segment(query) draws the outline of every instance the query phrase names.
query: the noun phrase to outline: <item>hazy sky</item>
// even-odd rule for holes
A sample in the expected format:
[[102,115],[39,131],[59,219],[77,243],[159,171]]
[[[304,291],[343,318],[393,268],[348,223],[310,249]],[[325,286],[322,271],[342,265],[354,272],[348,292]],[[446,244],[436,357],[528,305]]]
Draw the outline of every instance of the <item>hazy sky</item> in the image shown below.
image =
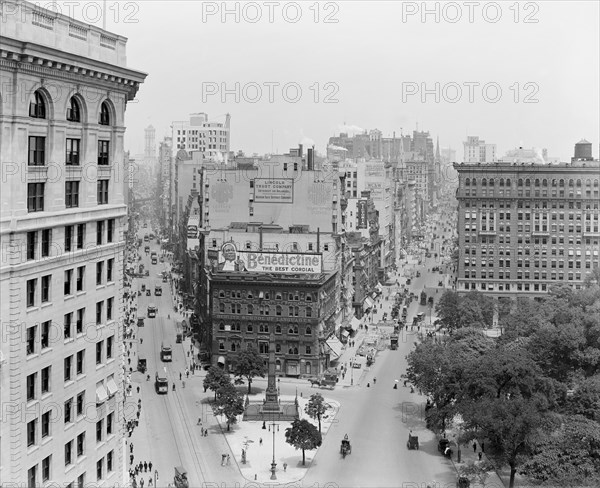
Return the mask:
[[[191,112],[207,112],[210,118],[223,121],[225,113],[231,113],[232,150],[243,149],[246,153],[285,152],[303,139],[313,140],[320,153],[324,151],[329,137],[338,133],[342,125],[381,129],[385,135],[411,132],[417,127],[439,137],[441,147],[457,148],[457,157],[462,158],[462,143],[468,133],[497,144],[499,155],[517,146],[547,148],[550,155],[566,160],[572,155],[574,143],[584,137],[593,143],[593,155],[598,158],[599,128],[599,5],[598,1],[484,2],[412,2],[390,1],[286,2],[108,1],[107,29],[127,37],[128,66],[150,73],[135,102],[128,105],[126,147],[134,153],[143,152],[143,129],[151,123],[157,130],[157,142],[170,133],[171,121],[186,120]],[[77,3],[74,16],[103,27],[91,8],[84,14],[84,6],[102,1]],[[231,12],[223,18],[225,6]]]

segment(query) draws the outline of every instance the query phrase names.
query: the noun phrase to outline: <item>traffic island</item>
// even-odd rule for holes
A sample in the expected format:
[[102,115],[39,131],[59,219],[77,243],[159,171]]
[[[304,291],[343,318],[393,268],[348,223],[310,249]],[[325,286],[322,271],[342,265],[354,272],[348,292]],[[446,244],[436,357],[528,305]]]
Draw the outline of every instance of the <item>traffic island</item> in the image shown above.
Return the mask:
[[[245,479],[260,483],[277,485],[299,481],[306,475],[318,450],[305,451],[305,465],[302,464],[302,452],[286,442],[286,429],[292,426],[292,420],[279,420],[275,417],[269,420],[259,421],[253,421],[243,420],[243,415],[239,415],[237,423],[230,426],[230,431],[227,431],[227,420],[222,416],[216,418],[230,449],[230,453],[222,453],[223,465],[227,464],[227,454],[230,454],[230,465],[237,464],[238,468]],[[339,407],[339,403],[325,398],[324,402],[331,406],[321,420],[321,433],[324,438],[335,418]],[[282,403],[293,404],[297,398],[298,403],[299,419],[307,420],[318,428],[318,421],[309,417],[304,411],[309,399],[290,396],[280,396]],[[272,478],[273,474],[273,463],[275,463],[275,479]]]

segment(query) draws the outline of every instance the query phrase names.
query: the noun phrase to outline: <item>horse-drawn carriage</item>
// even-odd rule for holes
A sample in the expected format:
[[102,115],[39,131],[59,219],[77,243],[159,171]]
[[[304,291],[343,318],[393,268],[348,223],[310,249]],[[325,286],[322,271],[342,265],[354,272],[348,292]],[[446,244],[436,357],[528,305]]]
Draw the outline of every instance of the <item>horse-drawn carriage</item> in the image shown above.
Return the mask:
[[326,373],[326,374],[313,377],[307,379],[311,383],[311,387],[318,387],[334,389],[338,379],[337,377],[337,373]]
[[345,458],[347,454],[351,454],[351,445],[347,435],[346,435],[342,441],[341,440],[340,454],[341,454],[343,458]]
[[407,443],[407,447],[410,451],[414,449],[419,450],[419,443],[418,436],[412,435],[410,432],[409,435]]

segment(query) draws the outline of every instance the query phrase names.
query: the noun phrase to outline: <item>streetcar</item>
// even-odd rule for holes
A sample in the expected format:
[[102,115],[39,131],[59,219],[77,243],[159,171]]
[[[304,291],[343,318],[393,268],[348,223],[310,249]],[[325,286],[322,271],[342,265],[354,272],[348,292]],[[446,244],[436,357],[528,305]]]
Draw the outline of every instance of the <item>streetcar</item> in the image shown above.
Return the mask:
[[161,345],[161,350],[160,354],[162,362],[171,362],[172,360],[172,350],[171,346],[167,346]]
[[155,304],[149,304],[147,310],[148,319],[149,318],[155,318],[157,313],[157,308]]

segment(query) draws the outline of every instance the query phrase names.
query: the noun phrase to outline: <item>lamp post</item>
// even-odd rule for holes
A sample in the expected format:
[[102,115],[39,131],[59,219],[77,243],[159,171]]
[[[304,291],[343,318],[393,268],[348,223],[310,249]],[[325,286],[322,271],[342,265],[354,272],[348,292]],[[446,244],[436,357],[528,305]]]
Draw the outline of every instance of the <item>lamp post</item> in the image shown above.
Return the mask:
[[270,479],[273,480],[277,480],[276,472],[276,468],[277,464],[275,461],[275,426],[277,426],[277,432],[279,432],[279,424],[275,424],[274,418],[273,420],[269,425],[269,431],[270,431],[272,427],[273,439],[273,456],[271,466],[271,475]]

